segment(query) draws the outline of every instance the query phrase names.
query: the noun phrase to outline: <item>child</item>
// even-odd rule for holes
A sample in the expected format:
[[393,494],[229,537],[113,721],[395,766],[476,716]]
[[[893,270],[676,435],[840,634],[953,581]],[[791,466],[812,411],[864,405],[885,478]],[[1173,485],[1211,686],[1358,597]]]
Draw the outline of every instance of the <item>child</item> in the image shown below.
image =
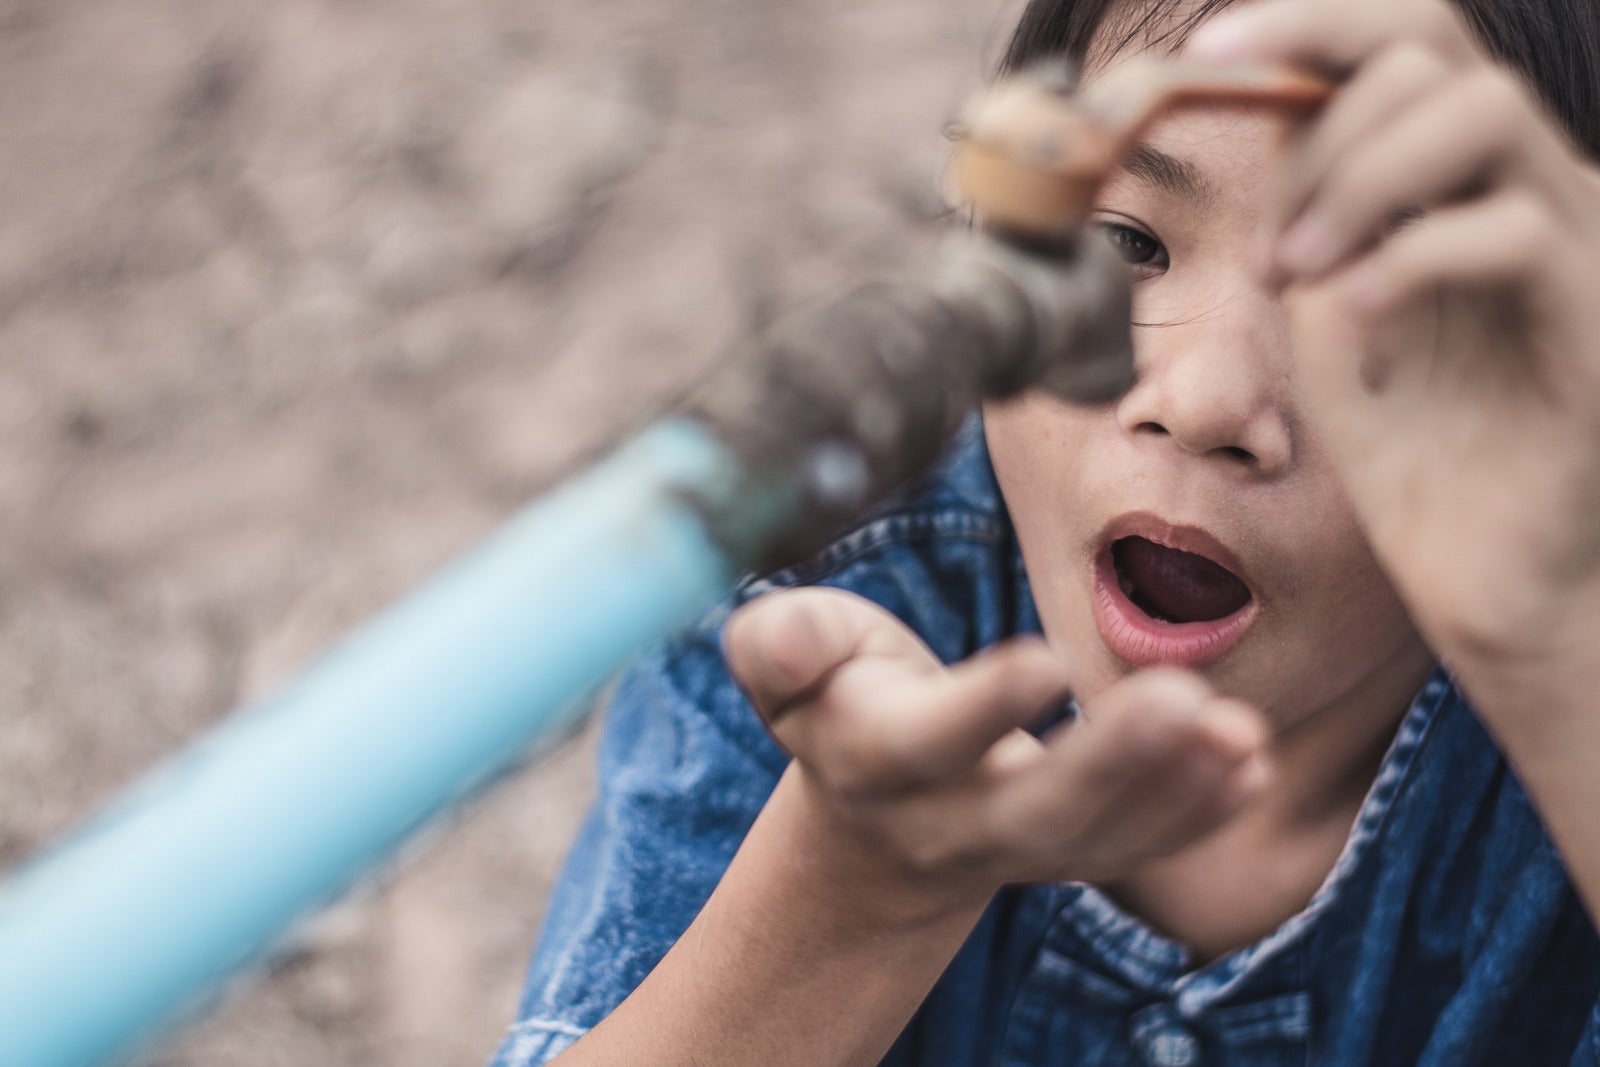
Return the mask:
[[[635,668],[616,697],[602,753],[601,796],[556,890],[521,1012],[496,1063],[805,1065],[1600,1064],[1600,696],[1600,238],[1600,7],[1587,0],[1260,0],[1217,15],[1216,0],[1033,0],[1011,47],[1011,68],[1065,52],[1094,75],[1139,50],[1301,65],[1341,81],[1321,115],[1288,135],[1276,119],[1249,113],[1184,113],[1158,123],[1103,192],[1096,219],[1131,264],[1140,382],[1116,405],[1085,411],[1038,396],[990,406],[925,486],[804,566],[748,585],[728,612]],[[1070,692],[1082,712],[1044,729]]]

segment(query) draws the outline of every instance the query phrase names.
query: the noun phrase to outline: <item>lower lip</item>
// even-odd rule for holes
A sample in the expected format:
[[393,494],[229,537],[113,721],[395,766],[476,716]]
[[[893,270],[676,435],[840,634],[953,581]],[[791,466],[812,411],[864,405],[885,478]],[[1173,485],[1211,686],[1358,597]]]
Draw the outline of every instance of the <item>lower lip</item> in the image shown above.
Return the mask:
[[1092,598],[1095,619],[1103,640],[1113,654],[1135,667],[1166,665],[1194,668],[1214,662],[1232,649],[1253,622],[1258,607],[1254,599],[1230,615],[1215,620],[1185,623],[1162,622],[1147,615],[1121,591],[1109,546],[1097,560]]

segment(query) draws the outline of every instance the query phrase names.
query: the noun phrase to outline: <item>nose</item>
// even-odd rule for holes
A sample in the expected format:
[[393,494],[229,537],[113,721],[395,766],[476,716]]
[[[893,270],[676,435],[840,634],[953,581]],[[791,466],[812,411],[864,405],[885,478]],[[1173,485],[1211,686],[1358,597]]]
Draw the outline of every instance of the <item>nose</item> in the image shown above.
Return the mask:
[[1187,320],[1134,328],[1138,383],[1117,405],[1117,420],[1124,432],[1138,436],[1165,438],[1189,454],[1216,459],[1269,477],[1283,472],[1293,460],[1293,432],[1288,331],[1281,305],[1262,294],[1251,293],[1237,297]]

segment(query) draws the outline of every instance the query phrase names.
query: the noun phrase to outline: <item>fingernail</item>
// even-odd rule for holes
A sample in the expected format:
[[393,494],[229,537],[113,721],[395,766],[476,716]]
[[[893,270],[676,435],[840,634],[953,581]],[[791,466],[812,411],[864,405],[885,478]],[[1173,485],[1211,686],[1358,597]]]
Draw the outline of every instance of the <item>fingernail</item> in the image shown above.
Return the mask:
[[1278,266],[1291,273],[1303,275],[1318,274],[1332,265],[1340,251],[1336,237],[1331,228],[1321,219],[1315,216],[1307,216],[1298,221],[1279,241],[1273,253]]

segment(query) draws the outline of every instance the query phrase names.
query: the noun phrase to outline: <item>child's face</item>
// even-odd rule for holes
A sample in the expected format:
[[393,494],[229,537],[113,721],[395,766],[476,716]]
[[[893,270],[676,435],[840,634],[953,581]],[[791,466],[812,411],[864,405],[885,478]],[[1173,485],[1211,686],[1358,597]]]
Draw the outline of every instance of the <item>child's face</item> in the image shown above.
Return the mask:
[[[1165,661],[1199,668],[1225,693],[1251,700],[1282,726],[1331,705],[1355,701],[1404,706],[1432,659],[1375,561],[1327,459],[1302,417],[1283,301],[1256,280],[1249,263],[1250,241],[1267,194],[1277,122],[1258,115],[1198,113],[1171,117],[1150,130],[1143,147],[1103,191],[1097,216],[1131,261],[1135,322],[1134,337],[1140,381],[1112,407],[1092,411],[1034,395],[986,409],[986,430],[995,466],[1019,536],[1046,633],[1077,664],[1080,696],[1089,696],[1132,668]],[[1238,582],[1170,549],[1188,549],[1226,567]]]

